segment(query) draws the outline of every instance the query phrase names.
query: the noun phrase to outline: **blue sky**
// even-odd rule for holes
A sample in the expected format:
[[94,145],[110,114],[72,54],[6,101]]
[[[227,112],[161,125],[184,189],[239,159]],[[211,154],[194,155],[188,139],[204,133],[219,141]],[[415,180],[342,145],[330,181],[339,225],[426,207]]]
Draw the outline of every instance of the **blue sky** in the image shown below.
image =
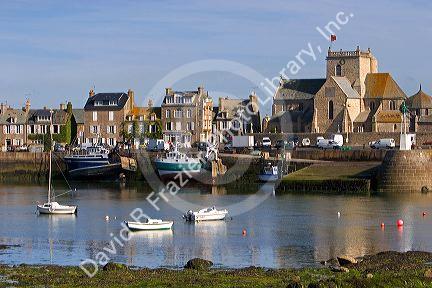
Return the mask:
[[[97,92],[110,92],[125,91],[129,88],[134,89],[138,104],[145,104],[150,96],[158,104],[164,91],[148,95],[157,82],[179,66],[200,60],[217,59],[233,61],[249,66],[266,77],[271,78],[279,75],[279,71],[303,49],[307,48],[309,42],[324,49],[315,62],[309,57],[298,73],[290,78],[308,78],[323,77],[325,73],[325,53],[329,44],[316,30],[316,26],[323,27],[330,21],[335,21],[336,14],[341,11],[355,16],[336,33],[338,39],[333,45],[334,49],[354,49],[358,45],[363,49],[370,47],[379,61],[379,71],[390,72],[408,95],[414,94],[421,82],[425,91],[432,94],[431,59],[429,51],[432,46],[431,1],[403,1],[399,0],[365,1],[336,1],[332,0],[312,1],[254,1],[53,1],[22,1],[0,1],[0,101],[16,106],[22,106],[26,98],[31,98],[32,107],[57,106],[60,102],[72,101],[75,107],[83,107],[89,89],[94,85]],[[257,84],[231,73],[219,72],[206,72],[187,77],[173,85],[175,89],[194,89],[201,84],[207,89],[214,92],[214,96],[231,95],[244,98]]]

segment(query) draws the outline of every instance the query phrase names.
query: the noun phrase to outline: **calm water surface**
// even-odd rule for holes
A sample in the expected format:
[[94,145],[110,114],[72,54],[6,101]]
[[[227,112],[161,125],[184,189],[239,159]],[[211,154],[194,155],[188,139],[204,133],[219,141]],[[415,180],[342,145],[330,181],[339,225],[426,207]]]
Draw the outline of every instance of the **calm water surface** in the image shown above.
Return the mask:
[[[212,260],[218,267],[243,267],[252,265],[267,267],[301,267],[317,265],[321,261],[339,254],[358,256],[388,250],[419,250],[432,251],[432,197],[423,195],[400,197],[372,197],[301,195],[274,196],[269,185],[256,194],[243,194],[247,188],[237,189],[190,187],[183,190],[178,194],[179,198],[170,201],[206,206],[224,207],[244,200],[260,202],[265,199],[261,204],[245,213],[233,216],[231,220],[226,221],[192,224],[186,223],[180,218],[183,212],[164,202],[159,200],[160,211],[156,211],[146,200],[151,190],[143,188],[121,188],[117,185],[96,185],[79,187],[73,198],[67,196],[57,199],[63,203],[77,204],[79,208],[78,216],[39,216],[35,214],[35,201],[45,201],[46,186],[0,186],[0,244],[16,244],[17,246],[7,250],[0,250],[0,262],[8,264],[46,264],[77,265],[84,259],[92,258],[105,247],[110,247],[110,241],[119,234],[122,221],[130,219],[129,214],[134,208],[139,207],[152,217],[175,220],[173,231],[130,233],[130,239],[122,246],[115,244],[116,253],[105,253],[114,261],[136,266],[155,267],[181,267],[194,256]],[[405,221],[404,229],[398,229],[394,223],[399,217]],[[422,211],[431,211],[431,216],[422,217]],[[384,230],[379,227],[381,222],[387,223]],[[242,236],[242,229],[247,229],[247,236]],[[106,215],[110,215],[110,221],[105,220]],[[342,217],[336,217],[339,210]]]

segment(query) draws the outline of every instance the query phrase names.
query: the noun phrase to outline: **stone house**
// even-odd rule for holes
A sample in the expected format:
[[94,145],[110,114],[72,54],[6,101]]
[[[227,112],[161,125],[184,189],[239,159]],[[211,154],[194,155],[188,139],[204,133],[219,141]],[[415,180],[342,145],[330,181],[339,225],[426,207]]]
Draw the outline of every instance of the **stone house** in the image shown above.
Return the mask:
[[406,104],[410,111],[410,132],[428,132],[432,131],[432,97],[424,92],[422,90],[421,84],[418,92],[407,99]]
[[206,141],[212,133],[212,121],[213,101],[203,87],[198,87],[197,91],[174,91],[170,88],[166,88],[165,95],[161,108],[162,133],[165,141],[174,143],[175,142],[181,143],[185,146],[190,146],[194,143],[200,141]]
[[95,93],[93,89],[91,89],[86,103],[84,107],[84,124],[85,122],[84,135],[85,143],[94,143],[106,144],[110,146],[115,146],[117,142],[122,141],[122,124],[134,106],[134,95],[133,91],[129,89],[127,93],[122,92],[116,93]]
[[7,105],[2,103],[0,109],[0,145],[1,151],[7,151],[9,147],[15,147],[27,144],[27,131],[26,129],[27,117],[30,107],[30,103],[27,99],[26,106],[22,109],[13,109]]
[[72,113],[76,124],[76,134],[74,138],[73,143],[75,143],[78,145],[82,145],[80,144],[85,143],[85,139],[84,135],[85,131],[84,109],[72,109]]
[[64,104],[60,104],[59,109],[50,109],[46,108],[40,109],[30,109],[27,118],[27,126],[28,144],[45,144],[47,143],[51,120],[51,111],[52,113],[52,121],[53,129],[52,127],[53,140],[58,143],[67,144],[71,144],[75,137],[76,133],[76,124],[73,115],[71,102]]
[[129,112],[126,117],[124,124],[128,134],[133,138],[133,143],[135,147],[145,143],[147,139],[158,139],[162,138],[161,113],[161,107],[153,107],[151,99],[146,107],[142,107],[134,106]]
[[218,132],[219,138],[219,142],[223,142],[224,139],[229,140],[230,136],[235,135],[243,135],[247,133],[261,133],[261,121],[258,100],[255,92],[252,92],[248,99],[237,99],[219,98],[219,104],[215,112],[214,120],[213,121]]

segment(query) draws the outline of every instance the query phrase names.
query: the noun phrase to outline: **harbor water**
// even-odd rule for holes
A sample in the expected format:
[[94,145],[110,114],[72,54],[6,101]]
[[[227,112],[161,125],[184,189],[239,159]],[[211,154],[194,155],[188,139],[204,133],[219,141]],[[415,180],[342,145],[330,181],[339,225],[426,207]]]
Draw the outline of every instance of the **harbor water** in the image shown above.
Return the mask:
[[[168,202],[161,199],[157,202],[158,210],[147,200],[152,190],[145,187],[123,187],[119,184],[72,184],[75,190],[73,197],[67,195],[57,198],[60,203],[78,205],[78,215],[39,215],[35,213],[36,201],[44,202],[46,197],[46,186],[5,185],[0,187],[0,245],[7,245],[6,249],[0,249],[0,264],[44,264],[77,265],[86,258],[94,259],[102,251],[112,261],[140,267],[159,267],[180,268],[191,258],[198,257],[213,261],[217,267],[233,268],[255,266],[278,268],[291,267],[311,267],[319,265],[320,261],[342,254],[357,256],[391,250],[403,251],[412,250],[432,251],[432,218],[431,195],[413,194],[405,196],[358,196],[293,194],[280,196],[273,194],[273,186],[263,186],[258,193],[251,187],[234,188],[191,186],[184,188]],[[172,231],[134,232],[127,233],[128,241],[123,241],[120,235],[123,220],[132,220],[129,214],[136,208],[140,208],[151,217],[175,221]],[[186,223],[181,217],[185,203],[195,207],[215,206],[219,208],[231,207],[235,204],[245,203],[247,207],[225,221]],[[404,219],[404,227],[396,227],[396,219]],[[67,187],[56,186],[58,195]],[[380,223],[385,223],[385,228],[380,227]]]

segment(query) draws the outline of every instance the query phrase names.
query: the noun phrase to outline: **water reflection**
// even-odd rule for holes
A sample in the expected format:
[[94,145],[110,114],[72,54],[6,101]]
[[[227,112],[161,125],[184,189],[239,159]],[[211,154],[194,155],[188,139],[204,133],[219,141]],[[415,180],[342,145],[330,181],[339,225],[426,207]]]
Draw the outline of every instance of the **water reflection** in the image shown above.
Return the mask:
[[[0,251],[0,262],[11,264],[28,263],[76,265],[85,258],[93,258],[106,247],[111,248],[115,243],[115,254],[109,255],[113,261],[139,266],[158,267],[180,267],[193,257],[207,258],[222,267],[264,266],[269,267],[300,267],[316,265],[320,261],[342,254],[357,256],[387,250],[421,250],[432,251],[432,217],[421,215],[424,211],[432,213],[430,209],[431,196],[422,194],[372,197],[304,195],[274,195],[273,185],[263,185],[257,195],[246,195],[236,187],[188,187],[178,195],[183,200],[201,207],[211,206],[224,207],[234,203],[240,203],[245,199],[259,199],[266,197],[265,201],[252,210],[226,221],[187,223],[180,218],[181,212],[173,208],[170,204],[160,201],[160,211],[155,210],[145,199],[149,194],[149,188],[99,184],[79,187],[75,198],[67,201],[80,207],[78,215],[35,215],[33,201],[46,195],[46,187],[0,187],[0,244],[17,244],[21,246]],[[173,230],[136,232],[127,234],[131,239],[119,245],[112,239],[120,238],[122,220],[129,220],[129,212],[138,207],[155,218],[175,220]],[[397,229],[396,219],[404,219],[405,227]],[[110,220],[105,222],[105,215],[110,215]],[[381,228],[380,223],[385,223],[385,228]],[[13,217],[14,225],[9,223]],[[248,233],[242,234],[244,228]]]

